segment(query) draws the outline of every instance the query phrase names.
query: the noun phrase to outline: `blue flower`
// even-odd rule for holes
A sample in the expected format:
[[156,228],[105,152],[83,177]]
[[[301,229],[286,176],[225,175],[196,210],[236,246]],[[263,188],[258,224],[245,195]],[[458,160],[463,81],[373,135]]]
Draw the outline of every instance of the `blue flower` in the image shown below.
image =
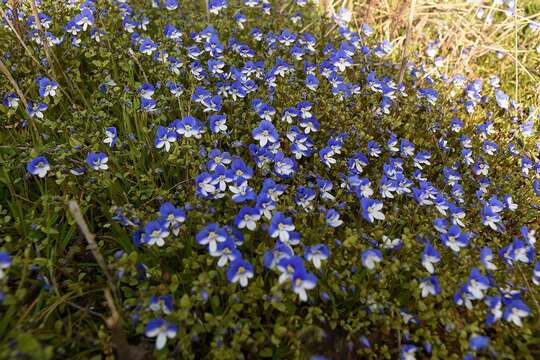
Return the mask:
[[246,228],[249,230],[254,231],[257,225],[257,221],[260,219],[261,215],[259,210],[255,208],[243,207],[237,215],[234,220],[234,224],[240,229]]
[[161,216],[160,219],[163,223],[165,227],[172,229],[173,233],[177,236],[179,232],[180,226],[186,219],[186,214],[184,210],[179,208],[174,207],[171,203],[165,201],[160,207],[159,212]]
[[416,357],[415,353],[418,349],[418,347],[414,345],[410,344],[405,344],[402,349],[400,360],[412,360],[416,359]]
[[28,100],[27,107],[27,112],[30,118],[36,117],[39,119],[43,119],[44,115],[43,114],[44,111],[48,109],[48,108],[47,104],[40,102],[36,104],[35,104],[30,100]]
[[262,120],[257,128],[253,129],[252,134],[253,138],[257,141],[259,141],[259,146],[264,147],[269,143],[275,143],[279,141],[279,135],[277,131],[271,122],[267,120]]
[[313,246],[307,246],[304,251],[304,257],[307,261],[312,262],[316,269],[321,269],[321,261],[329,259],[330,252],[327,246],[323,244],[318,244]]
[[215,251],[210,251],[210,255],[213,257],[218,257],[218,264],[217,262],[218,267],[222,267],[226,266],[229,262],[233,262],[237,259],[241,258],[241,254],[236,248],[235,242],[229,237],[226,241],[218,243]]
[[477,268],[472,268],[468,281],[466,285],[466,290],[472,297],[472,299],[479,300],[483,299],[485,294],[483,293],[489,289],[490,285],[489,279],[481,274]]
[[224,115],[218,114],[214,114],[210,116],[209,115],[210,128],[213,133],[215,133],[226,132],[228,128],[226,124],[226,116]]
[[170,295],[164,295],[160,296],[153,296],[150,298],[149,307],[152,311],[161,311],[165,314],[169,314],[172,313],[173,309],[173,297]]
[[10,256],[7,252],[1,251],[0,252],[0,280],[4,278],[6,274],[3,272],[11,266],[11,261],[12,261]]
[[177,141],[178,136],[176,132],[168,128],[162,126],[158,126],[154,140],[154,146],[158,149],[162,148],[167,152],[169,151],[172,143]]
[[337,227],[343,224],[343,221],[339,219],[340,215],[336,210],[332,209],[331,209],[326,212],[325,221],[327,225],[333,227]]
[[291,279],[293,291],[298,295],[301,301],[307,301],[307,295],[306,290],[310,290],[315,288],[317,282],[317,278],[311,273],[307,271],[303,268],[298,268],[293,274]]
[[33,175],[35,175],[41,178],[44,178],[50,169],[50,166],[48,160],[44,157],[40,156],[31,160],[27,165],[27,171]]
[[246,201],[250,201],[255,200],[257,196],[255,192],[248,184],[247,180],[239,178],[233,184],[229,185],[229,190],[233,193],[232,200],[236,203],[242,203]]
[[419,286],[421,290],[421,294],[422,298],[424,298],[430,295],[434,295],[435,296],[441,293],[441,288],[438,279],[435,275],[433,275],[427,278],[423,279],[422,279]]
[[103,141],[103,143],[107,144],[111,147],[114,147],[118,139],[116,127],[109,127],[105,129],[106,138]]
[[161,248],[165,243],[165,238],[169,236],[169,231],[165,225],[159,221],[149,221],[144,228],[144,242],[149,245],[156,245]]
[[273,216],[269,229],[269,233],[272,238],[277,238],[284,243],[289,243],[290,234],[296,229],[291,218],[286,216],[281,212],[276,212]]
[[363,252],[361,257],[363,266],[370,270],[374,269],[376,264],[377,263],[382,261],[383,259],[382,253],[380,250],[376,249],[368,249]]
[[301,257],[292,255],[290,256],[285,256],[281,257],[276,266],[278,270],[281,273],[277,283],[282,284],[288,280],[292,280],[294,274],[298,271],[305,271],[304,262]]
[[503,109],[508,110],[509,106],[509,96],[506,94],[501,90],[497,90],[495,94],[495,98],[499,107]]
[[422,256],[422,264],[426,269],[429,273],[433,274],[434,272],[434,264],[439,262],[441,258],[441,256],[439,252],[433,247],[429,241],[425,244],[424,250]]
[[535,285],[540,285],[540,261],[537,261],[533,269],[533,273],[532,280]]
[[275,246],[272,250],[266,250],[263,259],[263,263],[266,268],[271,269],[276,268],[281,259],[288,258],[294,256],[293,250],[289,245],[279,242],[277,242]]
[[153,52],[157,50],[157,44],[151,39],[147,37],[141,39],[139,49],[140,52],[147,55],[152,55]]
[[497,266],[496,265],[492,263],[493,258],[493,253],[491,248],[487,247],[483,247],[481,250],[480,255],[480,259],[482,263],[482,264],[486,270],[497,270]]
[[57,83],[45,77],[40,77],[42,78],[38,78],[39,95],[44,98],[50,96],[54,97],[56,95],[56,91],[58,87]]
[[488,347],[489,345],[489,337],[480,335],[472,335],[469,340],[469,346],[471,350],[476,351],[484,349]]
[[523,323],[522,324],[522,319],[530,315],[531,311],[529,307],[522,301],[518,299],[510,301],[506,306],[503,312],[502,316],[505,321],[513,323],[517,326],[522,327]]
[[199,245],[206,246],[206,244],[211,252],[216,251],[218,243],[226,242],[228,235],[224,229],[220,228],[218,224],[212,223],[208,225],[196,235],[196,240]]
[[187,138],[192,137],[197,138],[195,139],[200,139],[204,129],[201,123],[197,119],[193,117],[188,115],[181,120],[176,122],[176,130],[178,134]]
[[372,223],[376,220],[385,220],[385,215],[381,211],[383,205],[382,201],[377,200],[369,198],[362,198],[361,201],[362,211],[362,215],[368,222]]
[[440,237],[444,245],[448,247],[455,252],[459,252],[462,247],[467,247],[470,241],[471,234],[467,233],[462,233],[460,227],[456,225],[451,225],[447,232],[441,233]]
[[105,153],[101,152],[89,152],[86,159],[87,164],[91,166],[94,170],[107,170],[108,168],[107,161],[108,163],[108,157]]
[[16,93],[12,92],[7,94],[6,94],[3,99],[3,105],[7,107],[13,108],[17,108],[20,100]]
[[167,339],[171,339],[175,337],[178,331],[177,326],[166,321],[162,319],[154,319],[149,321],[145,327],[145,335],[148,337],[156,337],[156,343],[155,345],[157,350],[160,350],[166,346]]
[[152,97],[155,91],[155,87],[152,84],[148,83],[144,82],[146,83],[142,83],[140,87],[137,90],[137,91],[143,99],[152,99]]
[[142,98],[141,99],[141,108],[146,111],[149,112],[155,112],[157,103],[156,102],[154,99]]
[[164,6],[166,9],[171,11],[177,9],[178,5],[178,0],[164,0]]
[[234,283],[239,282],[242,287],[246,287],[248,284],[248,280],[254,276],[254,270],[252,265],[248,262],[242,258],[238,258],[231,263],[229,268],[227,271],[227,278],[229,282]]

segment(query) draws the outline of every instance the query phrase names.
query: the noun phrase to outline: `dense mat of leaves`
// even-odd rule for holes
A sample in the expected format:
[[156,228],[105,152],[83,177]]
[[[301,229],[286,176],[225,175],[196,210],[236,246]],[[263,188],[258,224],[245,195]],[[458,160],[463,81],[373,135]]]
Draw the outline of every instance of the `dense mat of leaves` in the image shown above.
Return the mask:
[[[496,82],[427,70],[423,64],[408,63],[402,73],[389,40],[380,40],[368,25],[351,23],[349,13],[343,9],[332,19],[323,19],[308,0],[284,1],[69,0],[18,4],[4,1],[2,8],[1,148],[0,213],[1,355],[42,358],[117,356],[200,359],[277,358],[448,358],[473,357],[534,358],[540,356],[540,263],[536,259],[540,188],[538,121],[535,111],[511,99]],[[90,252],[67,207],[68,200],[78,201],[112,277],[109,281]]]

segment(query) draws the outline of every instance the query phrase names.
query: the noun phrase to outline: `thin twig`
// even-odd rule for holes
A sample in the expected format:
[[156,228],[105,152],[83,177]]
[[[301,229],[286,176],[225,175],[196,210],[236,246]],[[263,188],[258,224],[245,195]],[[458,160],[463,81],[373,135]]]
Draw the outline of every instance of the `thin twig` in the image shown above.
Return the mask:
[[398,84],[401,84],[403,81],[407,62],[408,52],[408,48],[411,40],[412,34],[412,26],[414,18],[414,13],[416,5],[416,0],[411,0],[409,11],[408,21],[407,26],[407,32],[405,40],[403,47],[401,67],[399,77]]

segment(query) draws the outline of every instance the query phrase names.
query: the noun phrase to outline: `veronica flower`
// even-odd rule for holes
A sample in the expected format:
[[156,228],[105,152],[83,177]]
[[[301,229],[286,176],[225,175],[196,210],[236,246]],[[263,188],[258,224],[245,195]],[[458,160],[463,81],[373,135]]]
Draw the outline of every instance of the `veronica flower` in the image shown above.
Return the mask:
[[502,316],[505,321],[513,323],[517,326],[522,327],[523,323],[522,324],[522,319],[530,315],[531,311],[529,307],[519,299],[511,300],[506,306],[503,312]]
[[153,85],[148,83],[143,83],[137,90],[137,91],[143,99],[152,99],[152,97],[155,91],[155,89]]
[[212,223],[208,225],[196,235],[196,240],[198,244],[204,246],[208,246],[210,252],[216,252],[218,243],[222,243],[226,241],[228,237],[228,235],[224,229],[220,228],[218,224]]
[[45,77],[40,77],[42,78],[38,78],[39,95],[44,98],[50,96],[54,97],[56,95],[56,91],[58,87],[57,83]]
[[224,267],[229,263],[241,258],[241,254],[236,248],[235,242],[229,238],[224,242],[218,243],[215,251],[210,251],[210,255],[214,257],[219,257],[217,265],[220,267]]
[[334,152],[328,147],[324,148],[319,151],[319,156],[323,164],[328,167],[336,163],[336,159],[333,158],[334,154]]
[[369,269],[370,270],[374,269],[376,263],[381,262],[383,259],[382,253],[380,250],[376,249],[369,249],[363,252],[361,257],[363,266]]
[[157,50],[157,44],[151,39],[147,37],[141,39],[139,49],[140,52],[147,55],[151,55],[154,53],[153,52]]
[[477,268],[473,268],[471,271],[466,287],[467,292],[472,295],[472,299],[480,300],[484,298],[484,292],[490,287],[489,283],[489,279],[481,274]]
[[434,264],[439,262],[441,258],[441,256],[439,252],[433,247],[429,241],[425,244],[424,250],[422,256],[422,264],[426,269],[429,273],[433,274],[434,272]]
[[95,20],[92,11],[89,9],[83,9],[79,15],[75,16],[74,20],[78,26],[79,25],[82,29],[84,31],[86,31],[88,27],[90,27],[94,24]]
[[172,11],[172,10],[176,10],[178,6],[178,0],[164,0],[164,6],[167,10]]
[[118,138],[117,133],[117,131],[115,127],[109,127],[105,129],[106,138],[103,141],[103,143],[107,144],[111,147],[114,147],[116,143]]
[[203,100],[202,103],[205,107],[204,112],[217,112],[221,110],[222,106],[222,99],[220,95],[210,97]]
[[277,269],[281,273],[278,280],[278,283],[281,284],[285,283],[287,280],[292,280],[294,274],[298,271],[305,271],[305,267],[302,258],[295,256],[283,256],[277,263]]
[[229,268],[227,271],[227,277],[230,283],[235,283],[239,282],[242,287],[246,287],[248,284],[248,280],[254,276],[254,272],[253,267],[250,263],[245,260],[241,258],[238,258],[231,263]]
[[429,277],[421,280],[419,286],[421,290],[421,294],[422,298],[424,298],[430,295],[434,295],[435,296],[439,294],[440,294],[441,290],[440,285],[438,279],[435,275],[433,275]]
[[229,190],[233,193],[232,200],[236,203],[241,203],[246,201],[255,200],[256,198],[256,194],[250,186],[249,186],[247,181],[243,179],[239,179],[233,184],[229,185]]
[[491,248],[487,247],[483,247],[481,250],[480,255],[480,259],[482,263],[482,264],[486,270],[497,270],[497,266],[496,265],[492,263],[494,257]]
[[227,152],[222,152],[218,149],[213,149],[208,155],[209,159],[211,159],[207,162],[207,166],[208,170],[213,171],[220,165],[226,166],[232,162],[232,160],[231,155]]
[[141,109],[142,109],[150,113],[155,112],[157,103],[156,102],[154,99],[142,98],[140,103],[141,105]]
[[540,261],[537,261],[535,264],[533,271],[533,275],[532,280],[535,285],[540,285]]
[[0,280],[4,278],[5,276],[5,272],[3,272],[11,266],[11,259],[10,255],[6,252],[2,251],[0,251]]
[[312,116],[312,117],[300,120],[300,126],[305,129],[304,130],[305,133],[308,134],[311,132],[315,132],[319,131],[320,127],[320,123],[316,117]]
[[291,279],[293,291],[298,295],[301,301],[307,301],[307,295],[306,290],[310,290],[315,288],[317,282],[317,278],[311,273],[302,268],[295,271]]
[[502,217],[499,214],[495,212],[491,206],[484,206],[481,211],[482,221],[483,224],[490,227],[491,228],[497,231],[502,229],[500,228],[502,224],[498,224],[502,221]]
[[101,152],[89,152],[86,159],[87,164],[91,166],[94,170],[107,170],[108,168],[107,161],[108,163],[108,157],[105,153]]
[[17,108],[20,100],[16,93],[12,92],[5,95],[3,101],[3,105],[7,107],[13,108]]
[[171,203],[165,201],[160,207],[159,212],[161,216],[161,219],[166,227],[171,228],[174,234],[174,235],[178,235],[180,229],[180,225],[185,222],[186,218],[186,214],[184,210],[179,208],[174,207]]
[[159,149],[163,148],[167,152],[170,150],[171,144],[177,140],[177,136],[176,132],[172,131],[169,129],[159,125],[156,131],[156,136],[154,140],[154,144],[157,149]]
[[164,348],[166,344],[168,338],[171,339],[175,337],[178,331],[177,326],[166,321],[162,319],[155,319],[150,321],[149,321],[145,327],[145,335],[148,337],[156,337],[156,343],[155,345],[157,350],[160,350]]
[[501,90],[497,90],[495,94],[495,98],[499,107],[503,109],[508,110],[509,106],[509,96],[506,94]]
[[460,228],[456,225],[451,225],[447,232],[441,233],[440,237],[444,245],[448,247],[453,251],[457,253],[463,247],[469,246],[470,238],[470,234],[466,233],[462,233]]
[[33,175],[35,175],[41,178],[44,178],[50,169],[50,166],[48,160],[44,157],[40,156],[40,157],[33,158],[27,165],[27,171]]
[[266,268],[271,269],[276,268],[281,259],[288,258],[294,256],[293,250],[289,245],[282,243],[278,241],[273,249],[265,251],[263,259],[263,263]]
[[169,236],[169,231],[161,222],[157,221],[149,221],[144,228],[144,242],[150,245],[156,245],[161,248],[165,243],[164,239]]
[[489,345],[489,337],[485,336],[477,335],[472,335],[469,340],[469,346],[471,350],[475,351],[482,350],[488,347]]
[[491,325],[498,321],[502,316],[503,313],[502,308],[502,300],[500,296],[493,296],[491,297],[487,297],[485,301],[489,308],[488,314],[486,319],[486,323],[487,325]]
[[179,135],[186,137],[186,138],[193,137],[197,139],[200,139],[204,129],[198,119],[188,115],[181,120],[177,122],[176,131]]
[[273,215],[271,223],[269,227],[269,233],[272,238],[277,238],[284,243],[288,243],[290,235],[290,233],[294,231],[295,227],[290,217],[286,217],[283,213],[277,212]]
[[343,224],[343,221],[339,219],[340,215],[336,210],[332,209],[331,209],[329,210],[328,210],[325,217],[325,221],[328,226],[333,227],[337,227]]
[[414,360],[416,359],[416,355],[415,354],[418,349],[417,346],[411,344],[407,344],[403,346],[401,354],[400,360]]
[[325,200],[331,201],[335,199],[335,196],[329,193],[331,192],[328,191],[331,191],[333,187],[333,183],[329,180],[317,178],[317,185],[322,199]]
[[149,307],[152,311],[161,311],[165,314],[169,314],[172,313],[173,309],[173,299],[171,295],[168,295],[156,296],[155,295],[150,298]]
[[369,141],[368,142],[368,155],[372,157],[379,157],[382,151],[381,147],[375,142],[376,141],[371,140]]
[[35,104],[30,100],[28,100],[27,107],[27,112],[30,118],[36,117],[39,119],[43,119],[44,115],[43,114],[44,111],[48,109],[48,108],[47,104],[40,102],[36,104]]
[[260,146],[263,147],[268,143],[276,143],[279,139],[279,135],[277,131],[269,120],[264,120],[259,123],[259,126],[252,131],[253,138],[258,141]]
[[321,261],[329,259],[330,252],[327,246],[323,244],[316,244],[318,245],[310,246],[306,247],[304,251],[304,257],[307,261],[312,262],[316,269],[321,269]]
[[363,154],[359,152],[356,152],[352,157],[347,160],[348,169],[353,173],[355,174],[359,174],[363,172],[363,167],[367,166],[368,162],[368,161],[367,157]]
[[291,158],[285,156],[284,152],[279,151],[274,158],[274,165],[275,163],[274,170],[276,175],[282,178],[289,178],[294,175],[297,170],[297,165],[295,161]]
[[385,215],[381,211],[383,206],[383,202],[381,201],[369,198],[362,198],[361,201],[362,211],[362,215],[368,222],[373,223],[375,219],[380,220],[385,220]]
[[246,228],[249,230],[254,231],[257,225],[257,221],[259,220],[261,216],[259,210],[255,208],[243,207],[237,215],[234,220],[234,224],[240,229]]
[[382,247],[385,249],[391,250],[398,249],[402,246],[402,243],[400,238],[396,238],[392,239],[385,235],[383,235],[382,238]]
[[318,89],[319,82],[318,78],[313,74],[308,74],[306,77],[305,82],[304,82],[307,88],[313,91],[316,91],[317,87]]
[[210,13],[214,15],[218,15],[220,11],[228,7],[228,0],[209,0],[208,5],[208,9]]

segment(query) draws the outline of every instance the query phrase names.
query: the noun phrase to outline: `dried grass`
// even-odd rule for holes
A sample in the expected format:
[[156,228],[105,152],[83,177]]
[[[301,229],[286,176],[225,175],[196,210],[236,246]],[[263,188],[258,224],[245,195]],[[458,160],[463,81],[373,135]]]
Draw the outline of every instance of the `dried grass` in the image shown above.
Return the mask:
[[[540,39],[540,32],[533,33],[528,27],[531,20],[540,21],[540,12],[526,15],[525,6],[533,3],[529,0],[515,1],[517,10],[513,16],[506,16],[502,7],[494,6],[492,1],[488,1],[438,0],[320,0],[320,4],[329,16],[332,10],[343,6],[352,10],[355,17],[354,26],[365,22],[376,29],[381,39],[390,39],[403,60],[407,58],[407,53],[413,52],[418,56],[422,55],[429,41],[440,40],[440,53],[445,59],[447,73],[460,73],[473,77],[496,75],[513,86],[515,99],[524,95],[536,105],[540,105],[540,96],[536,88],[540,81],[540,56],[535,49]],[[479,8],[483,9],[485,15],[480,19],[476,17],[476,12]],[[495,61],[497,51],[503,53],[506,58]],[[489,15],[495,18],[491,25],[483,20]],[[408,15],[412,13],[412,22]]]

